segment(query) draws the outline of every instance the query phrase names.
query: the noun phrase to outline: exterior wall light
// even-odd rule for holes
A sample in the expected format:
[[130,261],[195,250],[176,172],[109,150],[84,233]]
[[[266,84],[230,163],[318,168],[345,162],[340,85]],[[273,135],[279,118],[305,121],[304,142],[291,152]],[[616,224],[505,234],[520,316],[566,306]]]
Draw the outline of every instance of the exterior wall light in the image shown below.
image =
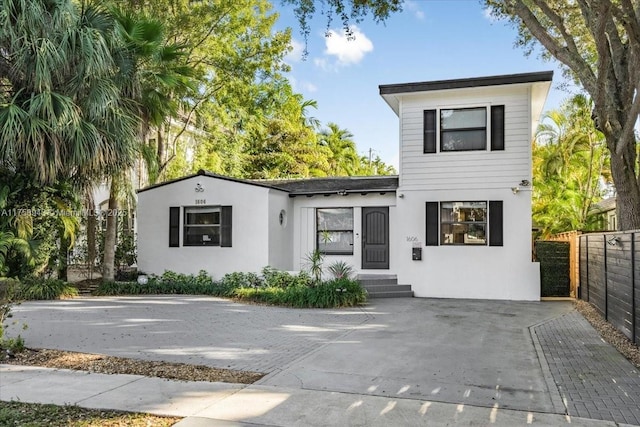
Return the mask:
[[520,192],[520,188],[516,186],[517,187],[512,187],[511,190],[514,195],[518,194]]

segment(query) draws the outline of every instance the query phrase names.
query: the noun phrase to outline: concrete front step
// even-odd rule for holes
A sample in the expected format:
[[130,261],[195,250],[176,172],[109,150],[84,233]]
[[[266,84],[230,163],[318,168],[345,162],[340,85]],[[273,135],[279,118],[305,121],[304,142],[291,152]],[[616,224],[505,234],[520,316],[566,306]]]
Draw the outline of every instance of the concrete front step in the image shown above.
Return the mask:
[[398,285],[396,274],[359,274],[358,280],[363,288],[367,290],[369,298],[384,298],[407,297],[413,297],[413,292],[411,289],[411,285]]
[[369,293],[368,297],[372,299],[375,298],[401,298],[406,297],[411,298],[414,296],[413,291],[391,291],[389,292],[383,292]]
[[397,278],[390,278],[386,279],[359,279],[359,283],[364,287],[374,286],[381,285],[397,285]]
[[370,285],[362,286],[370,293],[384,292],[401,291],[411,291],[411,285],[386,284],[376,284],[374,285]]

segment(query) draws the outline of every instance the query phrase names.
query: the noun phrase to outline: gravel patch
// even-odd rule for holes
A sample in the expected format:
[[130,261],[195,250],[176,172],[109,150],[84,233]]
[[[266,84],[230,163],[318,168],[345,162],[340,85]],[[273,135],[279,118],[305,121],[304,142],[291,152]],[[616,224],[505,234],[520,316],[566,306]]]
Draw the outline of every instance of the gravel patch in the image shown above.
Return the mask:
[[574,303],[577,311],[596,329],[603,339],[614,347],[637,368],[640,368],[640,348],[635,344],[621,332],[603,318],[601,314],[588,302],[576,299]]
[[107,374],[128,374],[162,378],[174,380],[189,381],[223,382],[232,383],[251,384],[263,377],[263,373],[214,368],[200,365],[193,365],[178,363],[138,360],[134,359],[92,354],[46,349],[32,349],[28,348],[12,357],[7,358],[1,362],[7,364],[37,366],[51,368],[79,370]]

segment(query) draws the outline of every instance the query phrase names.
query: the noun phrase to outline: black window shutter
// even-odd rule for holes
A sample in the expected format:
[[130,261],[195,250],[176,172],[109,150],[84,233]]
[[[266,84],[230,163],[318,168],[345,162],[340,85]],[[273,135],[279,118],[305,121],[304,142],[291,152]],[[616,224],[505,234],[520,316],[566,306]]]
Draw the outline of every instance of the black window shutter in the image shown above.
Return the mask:
[[439,202],[426,202],[426,235],[425,242],[426,246],[438,246],[439,238]]
[[179,247],[180,245],[179,239],[180,225],[180,207],[170,207],[169,228],[169,247]]
[[221,247],[232,247],[232,206],[221,206]]
[[424,128],[424,138],[423,145],[424,153],[436,153],[436,110],[424,110],[424,118],[423,122]]
[[491,107],[491,150],[494,151],[504,150],[504,129],[505,125],[504,121],[505,105],[495,105]]
[[489,246],[503,246],[503,201],[489,201]]

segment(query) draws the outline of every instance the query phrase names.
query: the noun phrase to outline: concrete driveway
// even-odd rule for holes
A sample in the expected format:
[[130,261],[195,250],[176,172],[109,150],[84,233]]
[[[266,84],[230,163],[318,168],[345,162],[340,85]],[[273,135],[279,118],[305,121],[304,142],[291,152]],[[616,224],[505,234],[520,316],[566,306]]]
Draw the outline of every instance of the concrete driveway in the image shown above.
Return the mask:
[[550,379],[544,358],[539,358],[529,327],[573,310],[570,302],[539,303],[424,299],[399,299],[377,300],[363,308],[332,310],[302,310],[239,304],[215,298],[184,296],[154,296],[146,297],[91,298],[49,302],[29,302],[15,308],[14,320],[28,325],[28,329],[20,332],[30,347],[52,348],[154,360],[164,360],[269,373],[258,384],[268,386],[341,392],[542,412],[562,412],[557,388],[548,386]]

